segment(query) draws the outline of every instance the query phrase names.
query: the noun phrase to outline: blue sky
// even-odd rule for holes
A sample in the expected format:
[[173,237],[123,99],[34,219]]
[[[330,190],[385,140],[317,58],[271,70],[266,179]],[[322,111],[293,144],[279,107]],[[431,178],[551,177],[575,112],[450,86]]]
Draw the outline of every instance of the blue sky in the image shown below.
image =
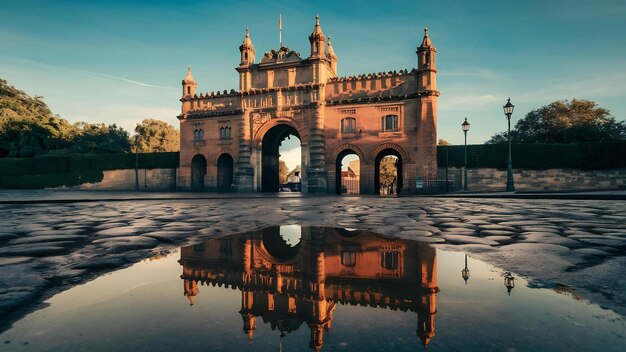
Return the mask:
[[332,36],[333,47],[339,58],[339,75],[348,75],[416,67],[415,50],[427,25],[438,52],[438,86],[442,94],[439,101],[438,136],[456,144],[464,143],[460,125],[466,116],[472,125],[468,143],[481,143],[507,126],[501,107],[509,95],[516,106],[513,121],[521,118],[529,111],[556,100],[578,98],[595,100],[622,121],[626,117],[626,4],[623,0],[465,1],[238,1],[93,1],[0,0],[0,77],[31,95],[42,95],[54,112],[71,121],[116,123],[130,130],[143,118],[153,117],[178,125],[175,117],[180,111],[180,82],[190,64],[201,92],[237,88],[236,66],[239,61],[238,47],[248,26],[259,58],[266,51],[278,47],[277,19],[280,12],[283,16],[283,40],[285,45],[306,55],[309,49],[308,36],[313,28],[315,15],[319,13],[324,33]]

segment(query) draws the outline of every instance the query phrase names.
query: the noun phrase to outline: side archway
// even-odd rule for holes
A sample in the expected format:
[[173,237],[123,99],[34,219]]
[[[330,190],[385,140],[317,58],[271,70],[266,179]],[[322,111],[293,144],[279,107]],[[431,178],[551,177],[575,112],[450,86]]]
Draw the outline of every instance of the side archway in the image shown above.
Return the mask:
[[233,183],[234,167],[233,169],[234,164],[232,156],[230,154],[224,153],[218,158],[217,163],[217,192],[230,192]]
[[395,157],[396,159],[395,166],[396,170],[396,174],[395,179],[391,181],[395,186],[394,194],[400,194],[403,186],[403,164],[406,159],[402,157],[402,154],[395,149],[382,149],[376,156],[375,159],[375,163],[374,188],[376,193],[381,195],[381,172],[382,162],[384,158],[389,157]]
[[200,191],[204,190],[204,179],[207,172],[207,162],[205,157],[201,154],[197,154],[192,158],[191,165],[191,187],[192,191]]
[[[361,174],[360,170],[360,166],[364,161],[365,154],[363,152],[360,148],[352,144],[346,143],[334,149],[333,154],[336,158],[330,162],[335,162],[335,193],[338,194],[346,193],[353,194],[360,194],[360,186],[361,182],[360,178]],[[344,158],[349,155],[357,155],[359,163],[359,169],[356,175],[350,175],[350,171],[356,171],[354,170],[348,170],[347,175],[344,175],[343,167]],[[350,185],[344,185],[344,179],[348,184]]]

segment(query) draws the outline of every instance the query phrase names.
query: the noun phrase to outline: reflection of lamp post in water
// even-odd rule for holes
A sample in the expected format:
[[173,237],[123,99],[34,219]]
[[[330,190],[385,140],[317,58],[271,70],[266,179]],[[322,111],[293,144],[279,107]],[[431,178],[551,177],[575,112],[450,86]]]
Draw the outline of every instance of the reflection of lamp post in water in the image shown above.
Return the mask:
[[462,271],[462,278],[464,279],[466,286],[468,281],[470,277],[470,272],[468,268],[467,261],[468,256],[469,255],[465,254],[465,267]]
[[511,291],[515,286],[514,279],[514,278],[510,272],[505,272],[504,275],[504,284],[507,289],[507,291],[510,297]]

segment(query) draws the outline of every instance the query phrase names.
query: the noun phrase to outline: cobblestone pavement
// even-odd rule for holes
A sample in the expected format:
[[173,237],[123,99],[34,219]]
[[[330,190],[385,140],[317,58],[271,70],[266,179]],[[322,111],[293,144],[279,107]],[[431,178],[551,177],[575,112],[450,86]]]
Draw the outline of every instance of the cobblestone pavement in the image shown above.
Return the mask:
[[440,248],[465,251],[471,255],[529,279],[532,286],[539,287],[567,286],[582,297],[626,315],[626,217],[626,204],[622,201],[591,201],[432,198],[325,197],[296,198],[266,198],[111,201],[53,204],[0,204],[0,316],[9,317],[0,321],[0,332],[53,294],[102,274],[177,247],[194,243],[206,238],[250,230],[272,225],[293,224],[370,229],[379,233],[430,243]]

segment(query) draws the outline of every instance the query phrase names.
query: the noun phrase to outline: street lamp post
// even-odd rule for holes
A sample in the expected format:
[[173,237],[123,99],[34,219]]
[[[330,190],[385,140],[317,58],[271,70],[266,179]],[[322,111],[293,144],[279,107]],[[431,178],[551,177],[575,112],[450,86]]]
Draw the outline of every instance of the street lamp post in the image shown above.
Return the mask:
[[510,98],[508,98],[506,103],[503,107],[504,113],[507,118],[508,124],[508,159],[507,176],[506,191],[515,191],[514,186],[513,173],[512,164],[511,141],[511,131],[510,127],[511,125],[510,120],[514,109],[514,105],[510,102]]
[[138,155],[138,148],[139,144],[138,135],[135,139],[135,191],[138,192],[139,190],[139,183],[138,166],[139,162]]
[[465,140],[464,145],[464,182],[463,187],[464,191],[468,191],[468,187],[467,178],[468,180],[467,171],[467,132],[468,132],[470,128],[470,124],[468,122],[466,117],[465,120],[462,124],[462,129],[464,133]]

